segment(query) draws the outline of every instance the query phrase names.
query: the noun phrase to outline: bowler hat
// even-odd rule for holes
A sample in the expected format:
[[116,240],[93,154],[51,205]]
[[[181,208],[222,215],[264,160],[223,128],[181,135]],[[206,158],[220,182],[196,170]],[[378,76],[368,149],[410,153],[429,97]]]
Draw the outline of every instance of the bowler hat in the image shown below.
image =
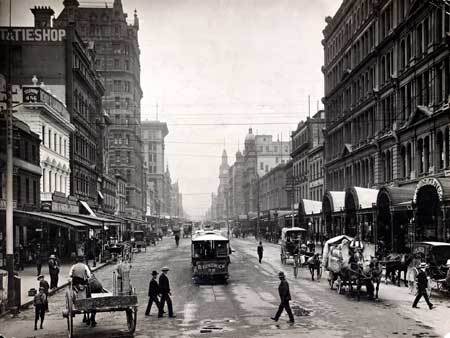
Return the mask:
[[42,274],[38,276],[37,279],[38,280],[42,278],[44,278],[44,274],[43,276]]
[[163,271],[168,271],[171,270],[167,267],[164,267],[160,270]]
[[279,277],[281,278],[285,278],[285,275],[283,271],[280,271],[278,274]]
[[424,262],[422,262],[421,264],[420,262],[419,268],[426,268],[427,266],[428,265]]
[[154,270],[152,271],[152,275],[156,276],[157,274],[158,276],[158,272]]
[[39,287],[39,290],[45,290],[45,288],[43,287]]
[[54,259],[57,257],[53,254],[51,254],[49,258]]

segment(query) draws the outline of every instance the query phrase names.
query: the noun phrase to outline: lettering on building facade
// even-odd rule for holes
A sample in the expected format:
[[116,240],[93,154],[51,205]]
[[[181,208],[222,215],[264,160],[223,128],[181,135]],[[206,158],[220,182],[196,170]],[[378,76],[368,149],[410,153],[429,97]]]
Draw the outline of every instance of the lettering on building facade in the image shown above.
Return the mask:
[[62,42],[66,35],[65,29],[47,28],[0,28],[0,41],[30,42]]

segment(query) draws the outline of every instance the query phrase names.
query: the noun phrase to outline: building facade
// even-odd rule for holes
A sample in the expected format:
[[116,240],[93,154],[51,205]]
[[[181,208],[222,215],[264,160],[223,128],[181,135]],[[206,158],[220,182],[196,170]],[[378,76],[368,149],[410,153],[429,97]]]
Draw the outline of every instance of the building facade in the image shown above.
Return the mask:
[[228,158],[225,148],[222,154],[222,159],[221,164],[219,168],[219,185],[217,191],[217,203],[216,218],[222,220],[227,219],[227,203],[226,196],[228,189],[229,177],[229,173],[230,167],[228,164]]
[[144,157],[144,163],[147,169],[146,171],[147,187],[146,196],[147,208],[152,216],[158,216],[164,208],[165,195],[164,182],[165,158],[165,145],[164,140],[168,133],[167,125],[165,122],[155,121],[142,121],[142,138]]
[[[326,189],[330,192],[345,191],[345,202],[333,203],[330,193],[323,198],[327,205],[344,204],[345,214],[342,228],[374,240],[382,240],[396,250],[405,250],[415,240],[449,240],[450,234],[448,204],[448,191],[450,171],[449,126],[450,62],[447,35],[450,30],[450,18],[444,5],[421,1],[394,0],[374,1],[344,1],[333,18],[328,17],[323,40],[325,59],[323,70],[325,81],[326,138],[325,145]],[[375,188],[378,194],[374,194],[371,188]]]
[[39,149],[40,155],[40,166],[42,169],[42,174],[40,182],[40,193],[41,201],[52,201],[52,196],[54,192],[59,192],[63,194],[67,197],[71,194],[70,187],[70,143],[71,135],[75,130],[74,125],[70,123],[70,115],[64,104],[43,87],[37,86],[38,81],[35,77],[33,85],[26,85],[22,86],[16,90],[19,95],[19,101],[23,103],[17,109],[15,117],[27,124],[33,132],[39,136],[41,141]]
[[[49,90],[65,104],[70,115],[70,121],[76,129],[71,134],[69,151],[70,155],[70,193],[79,201],[85,202],[92,208],[97,208],[98,204],[97,182],[99,173],[96,167],[98,137],[96,127],[97,119],[102,113],[102,97],[104,89],[98,77],[94,67],[95,57],[92,44],[85,42],[78,34],[72,25],[52,27],[51,20],[52,10],[47,7],[35,7],[32,11],[35,17],[35,27],[16,27],[12,29],[15,40],[11,41],[12,55],[12,74],[13,84],[22,85],[29,85],[31,80],[34,76],[44,83],[46,90]],[[8,53],[0,53],[0,71],[5,72],[9,64]],[[55,132],[51,131],[52,138],[49,142],[53,147]],[[7,39],[0,41],[0,45],[7,46]],[[59,150],[59,137],[57,134],[56,145]],[[7,31],[7,27],[0,30]],[[6,37],[5,33],[0,36]]]
[[110,131],[111,136],[109,164],[112,174],[119,173],[127,180],[126,195],[126,213],[129,218],[142,219],[145,211],[145,191],[143,179],[143,158],[142,154],[140,101],[142,97],[142,91],[140,85],[140,52],[138,41],[139,22],[135,12],[133,24],[129,25],[126,20],[128,15],[123,12],[121,0],[115,0],[112,7],[80,7],[78,0],[65,0],[63,12],[54,21],[55,27],[74,27],[82,39],[87,39],[94,42],[94,47],[96,51],[95,68],[100,75],[105,91],[103,102],[104,108],[112,120]]
[[294,198],[296,204],[302,199],[321,200],[323,192],[323,170],[321,170],[323,162],[321,149],[323,148],[323,131],[325,120],[325,111],[319,111],[313,117],[299,123],[296,130],[291,134],[292,146],[291,156],[293,160],[293,172]]

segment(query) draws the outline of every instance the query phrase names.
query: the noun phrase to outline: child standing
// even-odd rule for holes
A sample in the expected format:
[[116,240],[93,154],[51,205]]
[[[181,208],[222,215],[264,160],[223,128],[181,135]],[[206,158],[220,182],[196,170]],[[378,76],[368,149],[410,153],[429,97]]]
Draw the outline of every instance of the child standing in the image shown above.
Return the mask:
[[36,295],[34,297],[33,303],[35,307],[35,323],[34,330],[37,330],[37,324],[40,317],[41,322],[40,323],[40,329],[43,329],[43,324],[45,316],[45,311],[47,298],[44,287],[39,287],[39,293]]

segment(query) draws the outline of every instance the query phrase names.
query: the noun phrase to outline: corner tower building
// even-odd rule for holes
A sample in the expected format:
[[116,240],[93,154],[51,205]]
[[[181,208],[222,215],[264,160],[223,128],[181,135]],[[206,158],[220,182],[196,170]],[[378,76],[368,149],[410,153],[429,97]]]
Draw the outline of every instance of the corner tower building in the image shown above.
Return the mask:
[[142,92],[140,84],[140,52],[138,40],[139,21],[135,10],[132,24],[127,24],[127,14],[123,12],[121,0],[114,0],[113,7],[80,7],[78,0],[64,0],[64,9],[54,23],[55,27],[73,25],[82,39],[93,41],[96,52],[95,67],[106,89],[103,101],[103,106],[111,118],[109,167],[111,171],[124,177],[126,181],[126,201],[125,212],[127,217],[136,218],[142,218],[145,208],[145,196],[143,176],[143,158],[141,148],[141,121],[140,103],[142,96]]

